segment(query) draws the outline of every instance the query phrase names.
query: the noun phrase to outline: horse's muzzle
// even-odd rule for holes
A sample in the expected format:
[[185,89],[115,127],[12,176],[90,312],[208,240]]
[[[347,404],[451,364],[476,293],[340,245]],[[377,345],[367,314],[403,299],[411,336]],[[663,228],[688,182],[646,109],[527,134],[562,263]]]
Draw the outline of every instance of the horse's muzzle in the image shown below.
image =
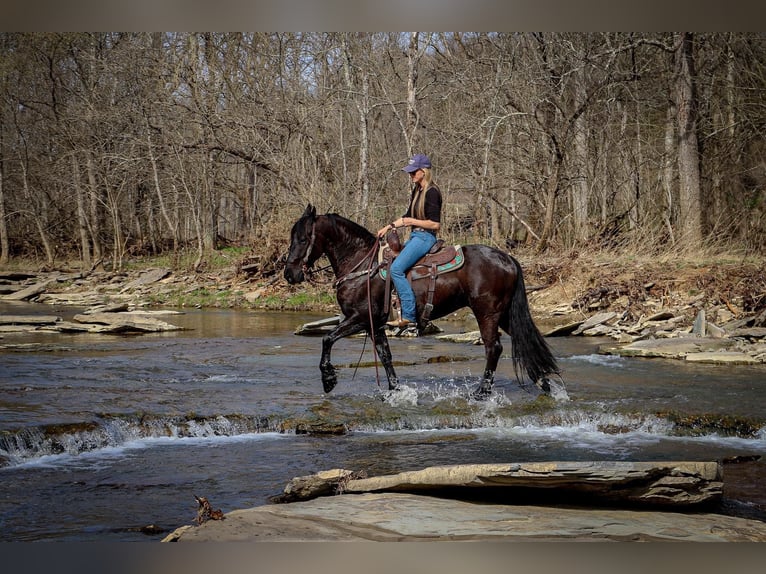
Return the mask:
[[287,282],[292,285],[300,283],[305,280],[305,276],[303,270],[300,268],[286,267],[284,272],[284,276]]

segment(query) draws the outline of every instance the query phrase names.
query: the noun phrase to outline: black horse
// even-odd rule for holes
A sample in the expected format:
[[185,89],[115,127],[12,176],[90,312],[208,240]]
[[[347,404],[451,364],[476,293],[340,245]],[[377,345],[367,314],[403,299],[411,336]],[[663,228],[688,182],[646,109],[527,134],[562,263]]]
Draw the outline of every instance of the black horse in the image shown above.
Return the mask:
[[[550,376],[560,374],[557,364],[545,340],[535,325],[530,314],[521,267],[513,257],[497,249],[482,245],[465,245],[463,249],[465,262],[459,269],[438,277],[433,295],[431,318],[437,319],[466,306],[470,307],[476,318],[484,344],[486,361],[483,378],[479,387],[472,395],[476,398],[486,398],[491,392],[496,368],[503,349],[498,326],[511,336],[514,352],[513,363],[516,376],[520,379],[521,370],[546,393],[551,393]],[[337,384],[337,376],[331,361],[331,348],[337,340],[364,331],[371,335],[388,380],[389,390],[395,390],[398,384],[385,327],[388,317],[384,307],[385,282],[375,270],[377,261],[376,237],[358,224],[336,214],[318,215],[310,203],[301,218],[293,225],[284,275],[289,284],[298,284],[306,279],[306,273],[322,255],[326,255],[336,276],[337,300],[344,318],[336,328],[323,338],[320,368],[325,393],[329,393]],[[418,308],[424,309],[429,281],[424,279],[413,282]]]

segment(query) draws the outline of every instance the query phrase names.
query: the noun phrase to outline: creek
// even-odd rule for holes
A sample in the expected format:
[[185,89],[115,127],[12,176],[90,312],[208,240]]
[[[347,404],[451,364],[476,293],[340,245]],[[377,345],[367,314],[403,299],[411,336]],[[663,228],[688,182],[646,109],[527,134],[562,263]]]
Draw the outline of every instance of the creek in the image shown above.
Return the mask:
[[[533,384],[520,385],[513,373],[507,336],[491,400],[477,402],[469,398],[483,371],[483,347],[428,338],[392,339],[392,353],[404,391],[387,394],[383,371],[376,369],[371,344],[361,336],[339,341],[334,348],[333,362],[338,368],[339,384],[329,396],[323,393],[319,370],[321,339],[293,335],[297,326],[326,316],[312,313],[185,309],[183,313],[162,318],[187,330],[138,336],[39,334],[4,336],[0,344],[0,541],[121,541],[154,540],[197,517],[194,496],[204,496],[224,511],[265,504],[293,477],[339,467],[374,475],[446,464],[560,460],[709,460],[766,454],[766,366],[711,366],[659,359],[629,359],[597,354],[600,338],[570,337],[548,339],[561,368],[570,401],[556,402],[541,396]],[[736,514],[766,516],[766,461],[725,466],[726,507]],[[469,321],[438,321],[447,333],[475,329]],[[24,312],[51,314],[50,306],[24,305]],[[0,307],[0,312],[19,313],[19,307]]]

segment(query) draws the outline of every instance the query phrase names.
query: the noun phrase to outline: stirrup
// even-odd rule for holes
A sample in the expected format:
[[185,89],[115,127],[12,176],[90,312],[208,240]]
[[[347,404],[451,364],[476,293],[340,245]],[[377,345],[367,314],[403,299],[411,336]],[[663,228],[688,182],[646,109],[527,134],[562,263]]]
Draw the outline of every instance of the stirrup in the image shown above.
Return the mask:
[[386,324],[387,326],[400,329],[404,329],[412,325],[416,325],[416,323],[407,319],[401,318],[403,319],[397,319],[389,321]]

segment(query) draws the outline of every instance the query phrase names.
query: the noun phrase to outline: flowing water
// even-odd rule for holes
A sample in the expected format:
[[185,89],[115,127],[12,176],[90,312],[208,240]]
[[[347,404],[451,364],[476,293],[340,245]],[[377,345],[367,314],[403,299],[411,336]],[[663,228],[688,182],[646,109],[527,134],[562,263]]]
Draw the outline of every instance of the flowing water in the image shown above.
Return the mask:
[[[214,507],[228,511],[267,503],[293,477],[339,467],[375,475],[445,464],[561,460],[706,460],[766,454],[766,366],[704,366],[668,360],[618,358],[596,354],[601,340],[580,337],[549,340],[559,362],[569,401],[545,401],[533,385],[520,386],[514,377],[507,342],[491,400],[478,402],[468,398],[483,371],[483,347],[438,341],[432,337],[392,340],[392,350],[404,391],[389,396],[380,368],[380,386],[370,343],[359,337],[338,341],[332,359],[339,368],[339,384],[329,396],[323,393],[318,367],[321,339],[293,335],[298,325],[324,317],[316,314],[210,310],[194,310],[163,318],[188,330],[139,336],[38,334],[0,338],[0,540],[128,541],[161,539],[169,530],[192,522],[196,515],[195,495],[208,497]],[[762,517],[766,511],[765,462],[725,466],[727,505],[737,513]],[[447,332],[471,331],[476,325],[447,321],[438,323]],[[53,313],[49,307],[26,305],[23,312]],[[21,313],[18,307],[0,307],[0,312]]]

